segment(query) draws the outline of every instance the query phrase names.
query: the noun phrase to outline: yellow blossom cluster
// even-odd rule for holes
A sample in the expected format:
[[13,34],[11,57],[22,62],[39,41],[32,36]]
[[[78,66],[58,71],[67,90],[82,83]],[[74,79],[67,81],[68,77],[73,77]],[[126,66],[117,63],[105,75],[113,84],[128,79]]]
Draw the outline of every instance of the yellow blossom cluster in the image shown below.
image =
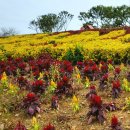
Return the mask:
[[112,31],[107,34],[103,35],[100,36],[98,31],[84,31],[78,34],[73,34],[68,31],[69,32],[64,32],[52,34],[38,34],[20,35],[1,38],[0,39],[0,60],[4,60],[7,56],[18,57],[26,57],[31,56],[35,57],[44,52],[48,52],[54,57],[59,58],[57,59],[62,59],[63,57],[66,53],[68,49],[74,50],[74,49],[77,45],[82,47],[83,48],[82,53],[84,57],[84,59],[91,58],[93,59],[97,58],[106,59],[110,59],[114,57],[118,54],[121,59],[123,59],[126,55],[128,59],[129,57],[130,59],[130,42],[129,44],[130,38],[130,34],[125,35],[125,30],[115,30],[117,31]]

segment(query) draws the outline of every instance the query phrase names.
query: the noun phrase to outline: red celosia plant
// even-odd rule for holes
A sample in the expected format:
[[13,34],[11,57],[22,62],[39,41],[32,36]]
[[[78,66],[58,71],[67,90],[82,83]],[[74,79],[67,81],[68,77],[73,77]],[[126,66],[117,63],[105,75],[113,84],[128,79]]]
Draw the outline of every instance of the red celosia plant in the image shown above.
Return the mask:
[[117,117],[115,116],[113,116],[111,120],[111,126],[112,130],[122,130],[121,125],[121,123],[119,122]]
[[57,109],[58,107],[58,97],[57,96],[53,96],[51,102],[51,108],[53,109]]
[[73,89],[71,85],[70,83],[69,85],[69,78],[68,77],[64,75],[62,78],[62,80],[57,83],[57,87],[55,91],[55,94],[59,97],[63,97],[61,96],[65,94],[67,96],[72,96],[73,94]]
[[105,110],[103,107],[102,101],[100,96],[94,95],[91,97],[90,111],[87,113],[88,123],[89,124],[93,121],[93,117],[94,117],[102,124],[106,118],[105,117],[104,109]]
[[86,94],[86,98],[88,98],[88,100],[92,100],[91,99],[93,95],[97,95],[96,89],[95,86],[90,86],[89,90],[90,88],[90,91]]
[[29,92],[31,93],[28,93],[26,97],[24,99],[22,105],[22,107],[26,109],[27,113],[32,116],[36,114],[38,112],[40,112],[40,103],[38,98],[33,92]]
[[45,83],[44,85],[43,80],[37,80],[33,82],[32,87],[32,91],[35,93],[43,93],[45,90]]
[[108,74],[105,74],[101,77],[99,87],[102,91],[103,90],[108,86],[107,84],[108,78]]
[[48,125],[47,126],[42,129],[44,130],[56,130],[54,126],[50,124]]
[[114,99],[115,98],[119,97],[119,93],[121,92],[121,85],[119,80],[115,80],[117,81],[113,81],[112,91],[112,95]]
[[27,79],[22,76],[21,76],[17,78],[17,81],[20,88],[26,87],[27,89],[28,85],[29,87]]
[[121,70],[118,66],[116,69],[115,67],[115,74],[120,74]]
[[112,102],[110,103],[105,103],[103,104],[104,108],[108,111],[112,111],[119,110],[119,109],[116,105],[116,103]]
[[25,126],[22,124],[21,124],[20,120],[14,129],[15,130],[27,130]]
[[101,68],[99,69],[101,69],[101,73],[106,74],[104,73],[108,73],[108,66],[105,62],[104,64],[101,64]]
[[121,71],[121,70],[118,66],[116,69],[115,67],[114,75],[115,73],[115,77],[113,78],[118,78]]
[[84,75],[86,76],[91,80],[96,80],[98,78],[99,70],[98,65],[97,67],[96,63],[91,64],[93,65],[89,64],[84,67]]

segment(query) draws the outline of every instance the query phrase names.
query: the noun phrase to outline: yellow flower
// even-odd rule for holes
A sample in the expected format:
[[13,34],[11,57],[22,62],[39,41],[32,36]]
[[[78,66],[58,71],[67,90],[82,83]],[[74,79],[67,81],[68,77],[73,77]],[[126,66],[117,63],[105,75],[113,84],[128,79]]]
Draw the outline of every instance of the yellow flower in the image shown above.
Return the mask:
[[2,74],[2,79],[0,80],[4,81],[7,80],[7,76],[5,72]]
[[128,82],[126,78],[123,79],[123,84],[126,86],[128,86]]
[[56,86],[56,84],[52,79],[50,85],[52,86]]
[[79,103],[79,99],[74,95],[72,99],[72,103],[74,104],[78,104]]
[[33,117],[32,120],[32,126],[35,126],[37,124],[37,120],[36,117]]
[[80,79],[81,78],[80,74],[77,74],[77,78]]

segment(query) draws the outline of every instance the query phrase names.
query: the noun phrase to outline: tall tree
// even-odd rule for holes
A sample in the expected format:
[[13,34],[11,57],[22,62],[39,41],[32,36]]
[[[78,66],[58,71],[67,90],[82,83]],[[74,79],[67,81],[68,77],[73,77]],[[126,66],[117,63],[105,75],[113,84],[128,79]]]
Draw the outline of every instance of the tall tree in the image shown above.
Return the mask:
[[106,6],[101,5],[93,7],[87,12],[80,12],[79,19],[80,20],[86,22],[83,24],[88,23],[90,23],[94,25],[92,26],[101,27],[117,27],[121,26],[130,25],[130,7],[129,7],[125,5],[114,7],[110,6]]
[[42,32],[51,32],[55,31],[56,26],[58,23],[58,18],[56,14],[50,13],[48,15],[44,15],[40,16],[37,20],[39,28]]
[[66,11],[61,11],[58,15],[58,22],[57,27],[57,31],[61,31],[63,29],[66,31],[69,24],[74,16],[75,15],[73,15]]
[[31,29],[35,31],[36,31],[37,34],[40,30],[39,29],[38,21],[34,20],[32,20],[29,24],[29,29]]
[[74,15],[73,15],[66,11],[61,11],[58,15],[51,13],[44,15],[39,16],[36,20],[32,20],[29,25],[29,28],[36,31],[38,34],[39,30],[41,32],[52,32],[64,30],[66,31],[68,26],[72,19]]
[[6,36],[10,36],[18,34],[18,33],[15,29],[15,28],[10,27],[12,28],[8,28],[2,27],[0,30],[0,36],[5,37]]

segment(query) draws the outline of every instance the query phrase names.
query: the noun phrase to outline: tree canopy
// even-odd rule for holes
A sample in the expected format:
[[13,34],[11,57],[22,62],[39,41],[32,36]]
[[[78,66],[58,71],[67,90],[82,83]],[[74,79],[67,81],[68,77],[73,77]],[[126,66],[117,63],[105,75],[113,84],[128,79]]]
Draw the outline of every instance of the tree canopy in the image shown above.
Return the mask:
[[91,24],[96,27],[99,28],[113,27],[128,26],[130,25],[130,7],[125,5],[115,7],[109,6],[97,5],[99,6],[95,6],[91,8],[91,9],[86,12],[80,12],[79,17],[78,15],[79,20],[83,21],[84,24]]
[[57,31],[56,32],[60,31],[64,29],[66,31],[68,26],[74,15],[73,15],[66,11],[62,11],[57,15],[53,13],[51,13],[44,15],[39,16],[36,20],[32,20],[29,25],[29,28],[35,30],[38,34],[39,30],[41,32],[53,32]]

